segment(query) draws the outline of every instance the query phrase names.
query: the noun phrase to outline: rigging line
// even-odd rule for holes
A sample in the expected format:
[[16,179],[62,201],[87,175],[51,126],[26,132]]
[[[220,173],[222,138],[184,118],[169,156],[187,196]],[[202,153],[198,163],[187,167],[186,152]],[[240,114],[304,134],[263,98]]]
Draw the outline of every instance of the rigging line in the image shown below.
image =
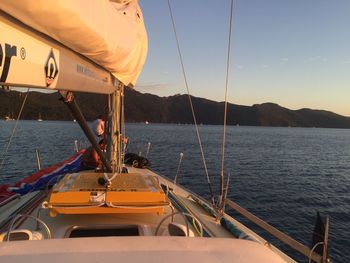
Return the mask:
[[[227,95],[228,91],[229,75],[230,66],[231,48],[232,23],[233,14],[234,0],[231,0],[231,5],[229,23],[228,45],[227,50],[227,60],[226,71],[225,92],[225,96],[224,117],[223,137],[222,144],[222,154],[220,180],[220,197],[224,199],[224,171],[225,149],[226,140],[227,120]],[[222,203],[225,200],[221,200]],[[225,204],[221,204],[222,206]]]
[[204,153],[197,123],[193,105],[192,100],[191,98],[188,84],[185,70],[181,51],[177,33],[174,19],[173,14],[171,7],[170,0],[168,0],[168,5],[172,23],[174,34],[176,39],[177,49],[179,56],[183,75],[188,96],[192,114],[195,126],[197,138],[199,145],[201,153],[203,163],[209,190],[211,197],[212,205],[215,206],[214,194],[213,193],[211,184],[205,159]]
[[[28,88],[24,99],[21,106],[20,111],[16,120],[16,122],[13,129],[10,137],[7,143],[5,150],[2,155],[1,157],[0,170],[1,172],[2,167],[3,167],[6,155],[10,147],[12,139],[16,131],[20,117],[21,115],[25,104],[29,93],[30,88]],[[1,173],[0,175],[1,177]]]

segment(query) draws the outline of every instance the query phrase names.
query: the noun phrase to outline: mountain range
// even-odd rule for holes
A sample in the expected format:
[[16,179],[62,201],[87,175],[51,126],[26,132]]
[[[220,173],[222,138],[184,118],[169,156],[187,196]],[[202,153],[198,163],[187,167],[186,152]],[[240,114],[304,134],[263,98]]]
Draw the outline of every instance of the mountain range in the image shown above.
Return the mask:
[[[250,106],[239,105],[228,103],[227,121],[228,125],[267,126],[294,127],[350,128],[350,117],[345,117],[329,111],[308,109],[291,110],[274,103],[269,103],[257,104]],[[193,119],[189,102],[188,95],[181,95],[179,94],[167,97],[161,97],[150,94],[144,94],[134,90],[125,89],[125,116],[126,122],[173,123],[189,124],[193,123]],[[73,120],[73,118],[65,105],[60,101],[58,93],[50,93],[30,92],[20,119],[31,120],[38,119],[39,114],[43,120]],[[196,116],[197,123],[202,124],[219,125],[223,123],[224,103],[196,97],[191,97]],[[82,94],[76,94],[76,100],[87,120],[93,120],[98,115],[105,112],[106,95],[100,95],[80,93]],[[0,118],[4,119],[6,115],[16,118],[21,106],[25,93],[14,91],[5,91],[0,89]]]

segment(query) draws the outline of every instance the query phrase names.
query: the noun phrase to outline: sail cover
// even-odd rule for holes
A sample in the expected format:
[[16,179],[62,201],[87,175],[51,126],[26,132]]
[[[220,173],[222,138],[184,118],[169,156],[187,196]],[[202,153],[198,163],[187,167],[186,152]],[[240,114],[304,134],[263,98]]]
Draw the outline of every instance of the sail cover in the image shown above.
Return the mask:
[[0,9],[19,20],[25,24],[58,41],[73,50],[90,59],[110,72],[125,85],[134,86],[137,79],[141,71],[146,58],[148,44],[146,32],[141,11],[137,0],[115,0],[111,1],[107,0],[38,0],[34,1],[30,0],[0,0]]

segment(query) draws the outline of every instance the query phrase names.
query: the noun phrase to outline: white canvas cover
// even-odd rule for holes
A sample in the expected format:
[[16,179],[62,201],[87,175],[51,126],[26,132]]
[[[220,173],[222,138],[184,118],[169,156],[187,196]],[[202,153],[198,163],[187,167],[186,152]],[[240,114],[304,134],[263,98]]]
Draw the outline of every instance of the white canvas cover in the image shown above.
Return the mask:
[[75,51],[85,56],[109,71],[126,85],[134,85],[141,71],[146,58],[148,44],[146,32],[141,11],[137,0],[115,0],[113,1],[105,0],[6,0],[0,0],[0,9],[16,18],[25,24],[49,36]]

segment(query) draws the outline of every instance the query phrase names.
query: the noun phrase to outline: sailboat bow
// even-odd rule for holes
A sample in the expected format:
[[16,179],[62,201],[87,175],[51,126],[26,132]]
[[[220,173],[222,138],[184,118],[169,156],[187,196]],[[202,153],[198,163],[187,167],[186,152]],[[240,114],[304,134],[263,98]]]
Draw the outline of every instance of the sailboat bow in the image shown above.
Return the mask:
[[[47,187],[28,191],[20,196],[7,192],[8,198],[0,203],[0,261],[29,262],[44,261],[57,262],[68,261],[102,262],[127,261],[159,262],[165,260],[171,262],[247,262],[292,263],[293,259],[224,212],[218,216],[216,208],[210,203],[175,182],[152,171],[123,164],[122,154],[123,118],[123,90],[125,86],[134,86],[145,62],[148,45],[147,35],[141,10],[136,0],[74,0],[23,0],[19,1],[1,0],[0,5],[0,86],[36,88],[59,91],[63,100],[68,106],[102,160],[104,167],[85,171],[68,171],[63,169],[53,187],[47,182]],[[107,153],[100,149],[83,116],[75,104],[73,92],[86,92],[108,95],[108,128],[106,132]],[[323,258],[306,248],[304,254],[309,253],[315,262],[325,262]],[[56,172],[59,168],[53,167],[50,172]]]

